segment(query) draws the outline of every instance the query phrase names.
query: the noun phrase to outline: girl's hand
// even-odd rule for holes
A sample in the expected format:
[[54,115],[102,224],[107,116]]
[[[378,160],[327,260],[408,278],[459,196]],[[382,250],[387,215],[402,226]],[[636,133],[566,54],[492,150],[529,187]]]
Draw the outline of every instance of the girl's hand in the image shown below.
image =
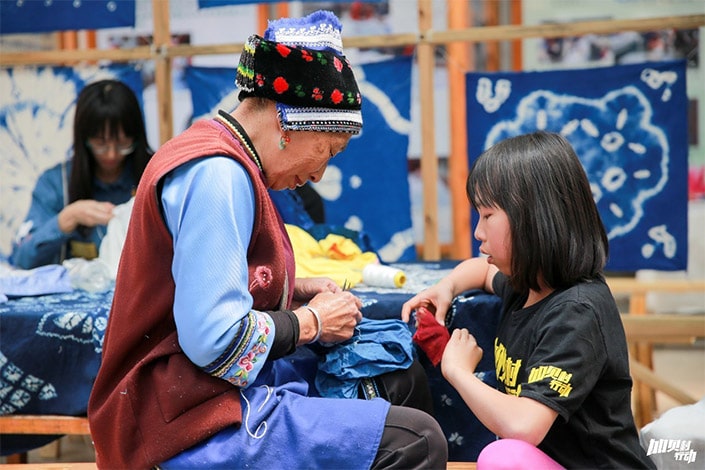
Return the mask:
[[443,375],[449,383],[453,384],[454,378],[474,374],[476,368],[483,355],[483,350],[479,347],[475,338],[466,328],[453,330],[450,340],[445,347],[441,362],[441,371]]
[[453,300],[453,292],[451,286],[441,281],[416,295],[403,304],[401,312],[401,318],[404,322],[408,322],[411,316],[411,312],[423,307],[433,313],[439,324],[445,325],[445,320],[446,314]]

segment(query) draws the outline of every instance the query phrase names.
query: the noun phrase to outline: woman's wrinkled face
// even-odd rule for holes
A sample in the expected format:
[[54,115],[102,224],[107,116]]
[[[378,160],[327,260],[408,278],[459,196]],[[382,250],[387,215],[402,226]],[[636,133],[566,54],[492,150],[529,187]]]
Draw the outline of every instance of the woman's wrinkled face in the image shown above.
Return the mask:
[[477,240],[481,242],[480,249],[481,253],[488,256],[488,262],[495,265],[500,271],[506,275],[511,275],[511,240],[510,225],[508,217],[505,211],[496,207],[478,207],[479,216],[479,220],[475,229],[474,235]]
[[285,149],[281,150],[281,154],[278,159],[277,171],[267,171],[267,178],[269,187],[276,190],[293,189],[304,184],[308,181],[317,182],[321,179],[330,159],[345,149],[351,135],[342,133],[305,131],[288,132],[290,140],[287,144]]

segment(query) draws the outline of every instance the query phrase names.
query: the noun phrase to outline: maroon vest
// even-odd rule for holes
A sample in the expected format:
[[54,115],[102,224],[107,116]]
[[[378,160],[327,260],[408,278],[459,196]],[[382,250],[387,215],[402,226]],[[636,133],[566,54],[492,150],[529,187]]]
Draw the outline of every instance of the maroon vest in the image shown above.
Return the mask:
[[204,156],[227,155],[241,163],[249,173],[255,191],[255,212],[254,227],[248,251],[249,287],[257,310],[279,310],[283,298],[287,308],[293,295],[294,267],[293,252],[280,217],[268,194],[261,173],[240,144],[225,127],[214,121],[199,121],[182,134],[167,142],[152,158],[139,184],[119,267],[112,307],[104,340],[102,363],[89,400],[88,415],[99,468],[148,468],[166,460],[228,426],[241,424],[240,390],[228,382],[205,373],[185,356],[179,345],[172,309],[175,287],[171,272],[173,241],[160,213],[160,184],[167,173],[188,161]]

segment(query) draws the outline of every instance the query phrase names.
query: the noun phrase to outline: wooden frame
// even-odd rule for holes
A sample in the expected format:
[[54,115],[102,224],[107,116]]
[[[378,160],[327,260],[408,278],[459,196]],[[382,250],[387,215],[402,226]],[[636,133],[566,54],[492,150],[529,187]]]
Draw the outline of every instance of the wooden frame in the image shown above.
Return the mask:
[[660,391],[675,399],[682,404],[694,403],[694,398],[656,375],[653,371],[653,344],[692,344],[696,339],[705,337],[705,318],[701,315],[655,315],[647,312],[646,297],[647,293],[702,293],[705,297],[705,280],[662,280],[648,281],[631,278],[614,277],[606,279],[610,288],[615,296],[627,296],[629,303],[628,310],[629,314],[623,317],[631,357],[630,365],[635,382],[633,391],[635,420],[640,427],[652,421],[655,408],[655,392]]
[[[638,19],[591,21],[526,26],[520,24],[463,28],[459,27],[445,31],[434,31],[432,25],[432,0],[418,0],[419,33],[350,37],[344,39],[345,47],[359,48],[415,45],[418,49],[422,141],[421,172],[423,187],[423,209],[424,237],[421,256],[426,260],[439,260],[442,254],[439,237],[437,190],[438,158],[436,154],[433,103],[433,70],[435,66],[434,47],[443,44],[502,41],[511,41],[539,37],[564,37],[588,34],[603,34],[624,31],[645,31],[668,28],[689,29],[705,26],[705,15],[691,15]],[[160,144],[171,138],[173,133],[171,96],[171,63],[174,58],[204,55],[240,53],[244,44],[231,44],[196,46],[170,44],[169,0],[152,0],[155,45],[116,50],[74,49],[50,51],[4,52],[0,57],[0,67],[23,65],[56,65],[100,61],[125,62],[135,60],[154,60],[160,135]],[[464,199],[464,181],[457,177],[450,182],[453,207],[459,213],[468,206]],[[470,229],[458,228],[454,233],[453,246],[447,252],[457,254],[466,253],[470,244]],[[456,140],[449,165],[455,168],[467,166],[467,154],[462,148],[461,136],[455,131],[450,139]],[[454,0],[448,0],[450,10],[455,11]],[[462,217],[453,223],[465,223]]]

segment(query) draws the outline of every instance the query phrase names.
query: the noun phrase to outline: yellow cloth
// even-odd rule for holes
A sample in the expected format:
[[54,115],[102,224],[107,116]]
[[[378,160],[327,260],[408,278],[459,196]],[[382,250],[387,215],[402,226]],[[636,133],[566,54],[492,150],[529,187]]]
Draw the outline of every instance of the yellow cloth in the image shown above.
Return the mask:
[[296,271],[296,276],[301,278],[326,276],[331,278],[341,287],[347,282],[347,286],[353,286],[362,282],[362,270],[367,264],[380,262],[374,252],[364,252],[351,240],[340,235],[330,234],[323,240],[318,241],[306,231],[295,225],[286,224],[286,229],[291,240],[295,257]]

